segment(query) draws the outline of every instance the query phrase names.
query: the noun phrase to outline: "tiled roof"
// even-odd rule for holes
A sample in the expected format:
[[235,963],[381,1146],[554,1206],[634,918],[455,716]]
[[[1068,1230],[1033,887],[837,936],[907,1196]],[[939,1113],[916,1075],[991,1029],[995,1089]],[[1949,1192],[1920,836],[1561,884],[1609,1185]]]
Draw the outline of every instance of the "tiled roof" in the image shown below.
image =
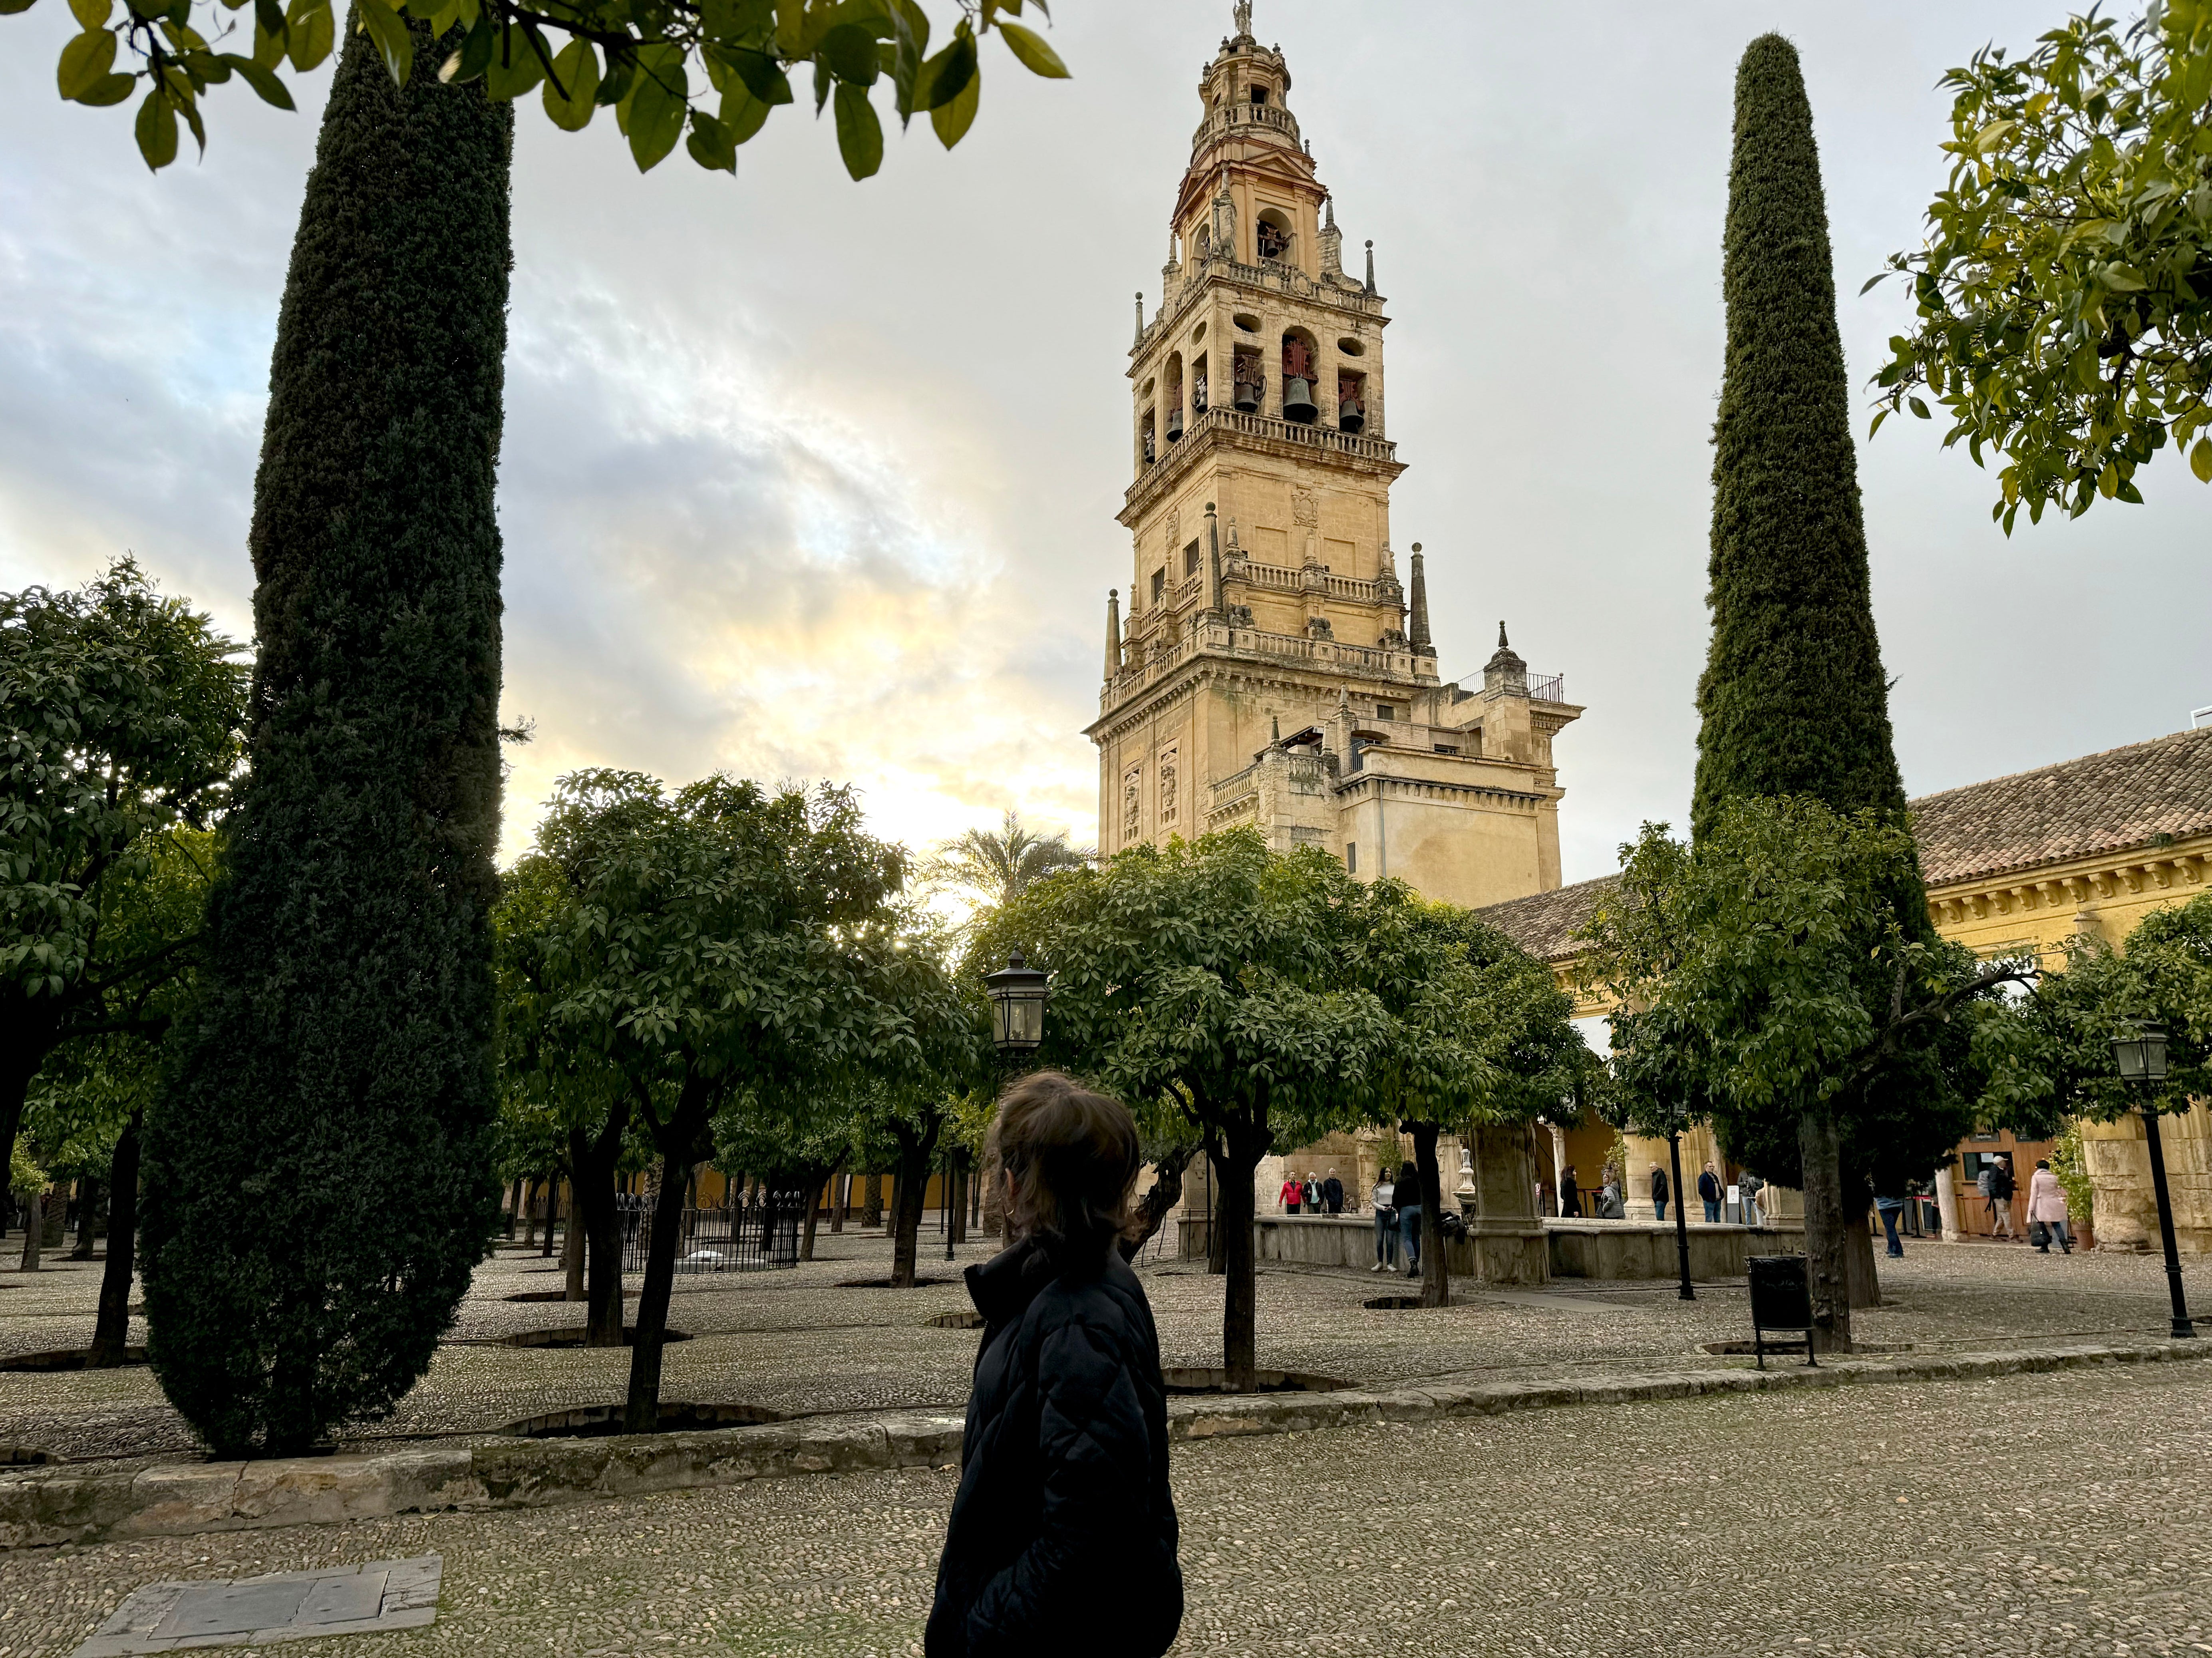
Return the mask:
[[[1929,888],[2150,845],[2162,834],[2180,841],[2212,834],[2212,727],[2205,727],[1922,797],[1910,803],[1924,879]],[[1479,914],[1541,960],[1557,962],[1571,957],[1581,949],[1574,938],[1618,877],[1609,876],[1487,907]]]
[[1573,936],[1586,925],[1598,900],[1618,884],[1619,876],[1605,876],[1556,890],[1488,906],[1476,912],[1482,920],[1500,930],[1538,959],[1554,963],[1578,954],[1581,947]]
[[2186,732],[1920,798],[1911,804],[1924,879],[1931,888],[2032,867],[2151,845],[2160,834],[2181,840],[2212,833],[2212,727]]

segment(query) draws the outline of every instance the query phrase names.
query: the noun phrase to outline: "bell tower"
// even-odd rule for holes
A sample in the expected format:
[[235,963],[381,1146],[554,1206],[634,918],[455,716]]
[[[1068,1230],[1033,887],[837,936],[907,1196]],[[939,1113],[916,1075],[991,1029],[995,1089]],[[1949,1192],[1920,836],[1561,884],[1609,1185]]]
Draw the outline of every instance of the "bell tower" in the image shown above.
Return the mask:
[[1480,692],[1439,682],[1419,544],[1410,556],[1411,610],[1390,540],[1389,487],[1403,469],[1388,433],[1383,337],[1388,324],[1368,242],[1360,276],[1346,273],[1334,204],[1288,100],[1292,80],[1283,53],[1251,36],[1249,0],[1238,0],[1235,27],[1199,80],[1201,116],[1171,212],[1159,307],[1148,322],[1140,292],[1131,355],[1133,478],[1118,519],[1132,533],[1133,567],[1126,623],[1111,598],[1100,717],[1087,731],[1101,751],[1101,849],[1256,822],[1276,846],[1323,845],[1361,875],[1399,875],[1432,896],[1480,905],[1559,885],[1553,734],[1579,715],[1558,680],[1490,671]]

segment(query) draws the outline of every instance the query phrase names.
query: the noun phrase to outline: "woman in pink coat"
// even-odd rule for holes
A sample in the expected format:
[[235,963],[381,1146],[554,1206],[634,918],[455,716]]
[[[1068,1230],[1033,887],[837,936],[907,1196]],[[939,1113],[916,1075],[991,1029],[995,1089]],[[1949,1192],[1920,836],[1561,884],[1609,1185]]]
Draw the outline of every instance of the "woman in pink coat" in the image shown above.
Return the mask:
[[2048,1230],[2048,1238],[2037,1247],[2047,1254],[2051,1241],[2056,1241],[2064,1253],[2071,1254],[2067,1204],[2064,1193],[2047,1159],[2039,1159],[2029,1186],[2027,1218],[2031,1226],[2040,1221]]

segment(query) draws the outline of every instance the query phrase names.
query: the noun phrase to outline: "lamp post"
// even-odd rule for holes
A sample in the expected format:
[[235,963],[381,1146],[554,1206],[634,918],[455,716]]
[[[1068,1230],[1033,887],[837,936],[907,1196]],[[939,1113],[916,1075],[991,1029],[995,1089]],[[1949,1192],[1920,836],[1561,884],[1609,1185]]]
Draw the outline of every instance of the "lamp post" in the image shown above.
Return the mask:
[[[1006,967],[985,976],[984,983],[993,1010],[993,1043],[999,1058],[1002,1082],[1018,1073],[1042,1042],[1044,1007],[1049,995],[1048,974],[1028,967],[1023,952],[1017,948],[1010,956]],[[947,1260],[951,1260],[951,1229],[948,1224]]]
[[2196,1333],[2186,1309],[2158,1121],[2155,1087],[2167,1077],[2166,1035],[2162,1024],[2147,1021],[2123,1021],[2121,1032],[2112,1040],[2117,1067],[2123,1082],[2141,1084],[2148,1090],[2142,1106],[2171,1301],[2172,1338],[2193,1338]]
[[1680,1149],[1680,1131],[1670,1131],[1668,1136],[1670,1157],[1675,1215],[1675,1227],[1680,1277],[1679,1298],[1686,1301],[1696,1300],[1692,1278]]

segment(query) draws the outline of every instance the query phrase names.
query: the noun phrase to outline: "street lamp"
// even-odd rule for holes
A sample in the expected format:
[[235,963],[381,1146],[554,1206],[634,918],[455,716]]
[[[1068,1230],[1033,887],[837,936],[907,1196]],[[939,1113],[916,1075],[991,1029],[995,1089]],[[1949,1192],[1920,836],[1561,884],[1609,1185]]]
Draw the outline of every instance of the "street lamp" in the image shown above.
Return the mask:
[[[987,975],[984,981],[993,1011],[993,1042],[1000,1059],[1002,1077],[1012,1077],[1042,1043],[1044,1006],[1049,994],[1048,974],[1030,968],[1018,948],[1011,953],[1006,967]],[[952,1229],[948,1214],[946,1260],[953,1260]],[[951,1153],[948,1151],[947,1192],[950,1199]]]
[[1036,1050],[1042,1040],[1044,1006],[1048,996],[1048,975],[1028,967],[1023,954],[1018,949],[1011,953],[1007,967],[985,976],[985,985],[994,1009],[994,1044],[1002,1060],[1010,1069]]
[[[2186,1309],[2166,1175],[2154,1093],[2146,1093],[2142,1110],[2172,1307],[2172,1336],[2178,1339],[2193,1338],[2196,1333]],[[2153,1090],[2167,1078],[2166,1034],[2162,1025],[2152,1021],[2121,1021],[2121,1032],[2112,1040],[2116,1065],[2122,1081]]]

